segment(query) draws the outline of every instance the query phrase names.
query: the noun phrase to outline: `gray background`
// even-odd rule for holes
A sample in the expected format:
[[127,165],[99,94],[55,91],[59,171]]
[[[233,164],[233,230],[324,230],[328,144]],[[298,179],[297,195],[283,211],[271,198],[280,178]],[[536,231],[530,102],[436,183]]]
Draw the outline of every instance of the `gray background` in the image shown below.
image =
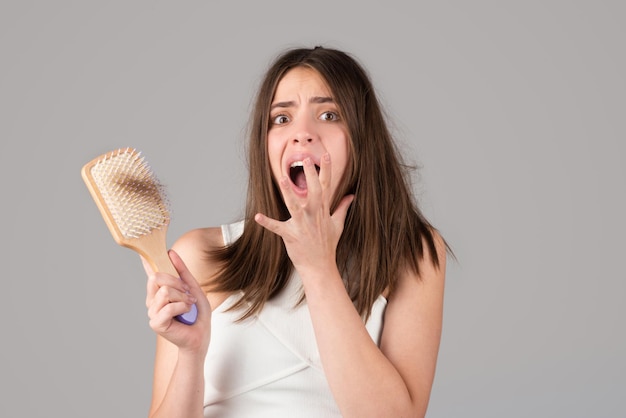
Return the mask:
[[624,243],[625,223],[626,8],[622,1],[463,1],[387,2],[176,2],[0,1],[0,175],[2,190],[2,334],[0,417],[144,417],[149,404],[154,337],[147,324],[143,272],[134,252],[116,246],[79,176],[81,166],[99,154],[125,145],[140,148],[170,193],[173,215],[168,244],[188,229],[234,221],[241,213],[246,178],[243,134],[253,92],[268,62],[284,47],[321,44],[345,49],[358,57],[370,71],[406,156],[421,167],[414,181],[424,211],[454,247],[459,262],[449,264],[442,347],[428,417],[626,417],[626,365]]

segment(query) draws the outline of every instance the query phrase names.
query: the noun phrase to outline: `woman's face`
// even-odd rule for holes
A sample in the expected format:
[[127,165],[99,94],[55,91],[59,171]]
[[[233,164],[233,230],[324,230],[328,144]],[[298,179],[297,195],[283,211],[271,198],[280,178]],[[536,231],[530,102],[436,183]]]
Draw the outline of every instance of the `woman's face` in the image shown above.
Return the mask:
[[291,186],[295,195],[301,198],[307,198],[307,183],[302,168],[302,161],[309,157],[319,170],[320,160],[325,153],[330,154],[331,166],[331,197],[335,194],[349,161],[349,138],[347,129],[329,88],[316,70],[303,67],[297,67],[288,71],[279,82],[271,105],[268,138],[268,152],[272,173],[276,182],[286,175],[291,181]]

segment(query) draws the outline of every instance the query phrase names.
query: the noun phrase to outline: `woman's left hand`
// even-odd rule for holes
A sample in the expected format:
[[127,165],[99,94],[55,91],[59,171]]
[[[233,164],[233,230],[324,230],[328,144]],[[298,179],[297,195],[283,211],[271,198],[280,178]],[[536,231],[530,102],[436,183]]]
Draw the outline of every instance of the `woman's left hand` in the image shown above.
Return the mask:
[[342,233],[348,209],[355,195],[347,195],[343,197],[334,213],[330,214],[330,206],[332,197],[331,182],[331,168],[330,155],[327,153],[321,157],[319,176],[311,159],[307,157],[303,162],[307,185],[307,193],[305,197],[299,197],[294,193],[290,179],[285,176],[279,181],[284,200],[291,217],[286,221],[278,221],[259,213],[255,217],[256,222],[267,229],[282,237],[288,254],[296,269],[303,277],[314,271],[326,273],[331,269],[336,269],[336,248]]

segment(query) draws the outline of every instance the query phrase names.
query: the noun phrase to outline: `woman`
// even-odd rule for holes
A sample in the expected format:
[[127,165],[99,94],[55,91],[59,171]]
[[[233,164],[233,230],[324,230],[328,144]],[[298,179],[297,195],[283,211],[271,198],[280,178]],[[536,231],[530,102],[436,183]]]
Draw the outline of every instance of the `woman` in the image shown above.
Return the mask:
[[[290,50],[279,56],[268,70],[258,92],[250,126],[249,161],[250,176],[245,220],[236,224],[190,231],[178,239],[169,255],[182,279],[154,272],[144,263],[148,275],[147,302],[151,328],[158,334],[150,417],[313,417],[328,416],[361,417],[424,417],[434,377],[441,332],[446,252],[446,242],[424,218],[413,199],[401,159],[388,130],[371,83],[363,68],[349,55],[337,50],[318,47]],[[186,312],[196,302],[199,320],[191,327],[173,320],[176,315]]]

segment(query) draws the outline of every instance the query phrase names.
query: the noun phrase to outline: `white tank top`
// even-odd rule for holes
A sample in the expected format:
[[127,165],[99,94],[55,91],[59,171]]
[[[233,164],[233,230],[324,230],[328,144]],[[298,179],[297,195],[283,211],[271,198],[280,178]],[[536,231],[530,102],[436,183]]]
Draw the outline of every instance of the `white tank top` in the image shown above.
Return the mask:
[[[205,374],[204,417],[235,418],[337,417],[341,416],[324,374],[306,301],[298,305],[302,291],[301,280],[295,272],[286,286],[278,295],[267,302],[260,313],[238,323],[242,310],[225,311],[241,297],[240,293],[232,295],[213,311],[211,340],[205,363]],[[381,295],[374,303],[371,315],[366,324],[367,331],[378,346],[380,342],[386,299]],[[243,222],[221,226],[226,245],[232,242],[243,232]]]

